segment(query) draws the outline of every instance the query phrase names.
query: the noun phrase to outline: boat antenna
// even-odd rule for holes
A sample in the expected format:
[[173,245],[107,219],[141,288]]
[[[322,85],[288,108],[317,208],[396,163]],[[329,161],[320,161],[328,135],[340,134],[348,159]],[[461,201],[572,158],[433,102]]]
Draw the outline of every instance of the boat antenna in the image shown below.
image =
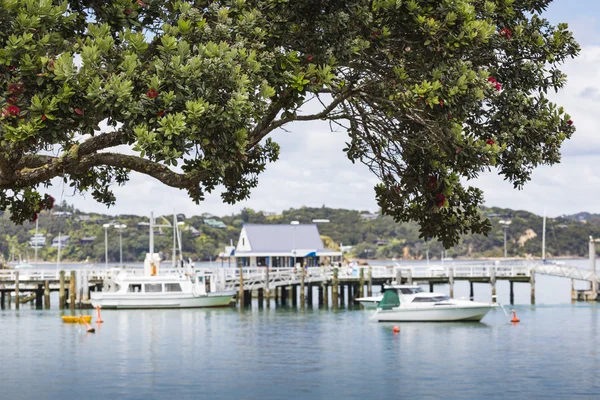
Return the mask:
[[546,209],[544,209],[543,223],[542,240],[542,261],[543,263],[546,259],[545,254],[545,243],[546,223]]

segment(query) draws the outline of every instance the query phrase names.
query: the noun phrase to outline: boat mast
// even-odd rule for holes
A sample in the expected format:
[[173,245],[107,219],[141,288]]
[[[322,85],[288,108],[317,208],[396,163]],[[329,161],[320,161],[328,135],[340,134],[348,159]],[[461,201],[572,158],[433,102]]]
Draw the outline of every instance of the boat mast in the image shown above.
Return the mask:
[[34,252],[34,264],[37,264],[37,260],[38,242],[37,244],[38,236],[38,229],[39,219],[36,219],[36,225],[35,236],[35,240],[34,245],[35,243]]
[[546,222],[546,209],[544,209],[543,223],[542,242],[542,261],[545,261],[545,240]]
[[151,212],[149,227],[149,251],[152,257],[153,253],[154,255],[154,223],[153,212]]
[[176,269],[177,263],[176,259],[177,245],[177,234],[176,230],[177,224],[177,219],[176,214],[173,214],[173,238],[172,259],[172,267]]
[[58,243],[57,258],[57,262],[56,267],[57,271],[59,270],[60,260],[61,239],[61,233],[59,230],[58,239]]

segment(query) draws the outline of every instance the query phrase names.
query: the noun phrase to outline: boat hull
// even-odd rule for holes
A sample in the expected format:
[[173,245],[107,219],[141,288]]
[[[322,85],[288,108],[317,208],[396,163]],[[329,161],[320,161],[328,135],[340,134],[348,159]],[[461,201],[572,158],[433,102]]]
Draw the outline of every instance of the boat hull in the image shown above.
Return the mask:
[[370,319],[380,322],[441,322],[464,321],[481,321],[485,316],[494,306],[489,305],[481,305],[483,306],[461,307],[454,307],[444,306],[425,308],[399,308],[387,310],[378,309]]
[[192,308],[215,307],[224,307],[229,306],[234,296],[235,292],[225,292],[217,294],[210,294],[206,296],[181,295],[177,296],[135,295],[129,296],[120,294],[102,293],[91,293],[91,302],[94,307],[99,306],[105,309],[150,309],[173,308]]

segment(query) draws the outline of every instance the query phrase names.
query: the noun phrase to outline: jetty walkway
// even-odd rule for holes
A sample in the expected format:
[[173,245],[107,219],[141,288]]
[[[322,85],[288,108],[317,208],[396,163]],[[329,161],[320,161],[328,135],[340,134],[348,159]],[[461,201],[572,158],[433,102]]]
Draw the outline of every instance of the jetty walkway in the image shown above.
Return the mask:
[[[514,300],[513,283],[529,283],[531,287],[531,303],[535,305],[535,274],[548,275],[591,282],[589,291],[572,291],[572,299],[577,300],[596,299],[599,277],[595,269],[584,269],[557,263],[527,262],[516,261],[512,262],[453,263],[430,265],[370,265],[354,267],[335,267],[329,266],[302,268],[285,268],[247,267],[235,268],[220,267],[210,268],[197,268],[196,271],[212,275],[221,289],[236,290],[241,304],[249,306],[253,292],[261,302],[273,298],[284,303],[296,304],[307,300],[311,305],[315,290],[320,304],[328,304],[343,305],[345,301],[352,302],[359,297],[372,295],[374,286],[394,282],[428,284],[431,292],[436,284],[447,284],[450,288],[450,296],[454,295],[454,282],[460,280],[470,282],[470,298],[474,297],[474,283],[482,283],[491,285],[492,296],[495,300],[497,280],[510,281],[510,301]],[[105,279],[109,279],[124,271],[128,274],[143,275],[143,268],[108,268],[89,267],[60,271],[55,268],[32,268],[16,270],[0,270],[0,307],[4,308],[14,296],[16,309],[22,302],[35,301],[37,307],[50,307],[50,292],[59,291],[59,308],[89,305],[90,291],[101,291]],[[160,268],[160,275],[182,274],[182,268]]]

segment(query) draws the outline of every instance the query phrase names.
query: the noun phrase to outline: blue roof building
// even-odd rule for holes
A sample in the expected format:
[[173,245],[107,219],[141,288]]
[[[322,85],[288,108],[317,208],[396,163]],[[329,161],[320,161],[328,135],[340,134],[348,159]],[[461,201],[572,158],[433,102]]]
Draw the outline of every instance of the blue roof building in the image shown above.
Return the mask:
[[290,267],[298,263],[309,266],[326,265],[341,262],[342,252],[325,249],[316,224],[294,225],[254,224],[245,224],[242,229],[235,251],[235,257],[242,266]]

